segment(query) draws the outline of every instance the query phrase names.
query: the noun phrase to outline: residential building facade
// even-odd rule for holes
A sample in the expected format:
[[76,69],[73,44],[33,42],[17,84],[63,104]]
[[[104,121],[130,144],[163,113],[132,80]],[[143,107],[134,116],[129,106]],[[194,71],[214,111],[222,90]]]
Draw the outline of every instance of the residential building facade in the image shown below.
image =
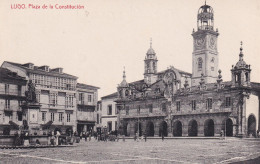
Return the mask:
[[101,123],[103,128],[106,127],[108,132],[117,130],[118,129],[117,118],[118,112],[116,107],[116,103],[115,100],[117,99],[118,95],[118,94],[116,91],[115,93],[107,95],[108,96],[101,97],[101,103],[102,115],[101,117],[102,123]]
[[77,77],[64,73],[62,68],[58,68],[50,69],[49,66],[36,66],[32,63],[21,64],[17,63],[9,62],[5,61],[2,65],[2,68],[6,68],[14,72],[17,72],[18,75],[25,78],[27,81],[31,81],[35,87],[35,92],[37,101],[41,107],[37,110],[34,110],[29,114],[28,119],[29,120],[28,124],[34,124],[37,128],[42,129],[46,128],[46,124],[49,130],[58,130],[65,133],[76,131],[76,114],[77,110],[76,95],[76,91]]
[[79,83],[78,82],[76,87],[77,89],[77,130],[78,134],[79,134],[84,131],[85,132],[95,130],[97,122],[97,109],[98,89],[100,88],[93,86],[90,85]]
[[3,135],[9,135],[12,130],[16,130],[20,128],[17,126],[22,126],[25,115],[23,113],[21,107],[22,104],[26,99],[25,95],[26,85],[27,82],[25,78],[18,76],[16,72],[12,72],[9,70],[4,68],[0,68],[0,134]]

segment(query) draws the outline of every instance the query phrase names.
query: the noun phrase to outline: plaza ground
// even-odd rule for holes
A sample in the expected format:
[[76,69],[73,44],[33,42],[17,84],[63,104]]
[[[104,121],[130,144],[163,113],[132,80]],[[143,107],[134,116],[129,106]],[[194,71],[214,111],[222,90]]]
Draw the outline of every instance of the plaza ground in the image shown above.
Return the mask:
[[241,161],[246,161],[249,163],[260,163],[260,139],[250,139],[228,138],[226,140],[214,139],[166,139],[163,141],[159,139],[150,139],[146,142],[142,141],[137,142],[132,139],[127,139],[124,143],[121,139],[119,142],[98,142],[94,140],[88,141],[81,140],[81,142],[73,145],[73,147],[48,148],[26,149],[0,149],[0,163],[69,163],[132,163],[130,164],[143,163],[196,163],[241,163]]

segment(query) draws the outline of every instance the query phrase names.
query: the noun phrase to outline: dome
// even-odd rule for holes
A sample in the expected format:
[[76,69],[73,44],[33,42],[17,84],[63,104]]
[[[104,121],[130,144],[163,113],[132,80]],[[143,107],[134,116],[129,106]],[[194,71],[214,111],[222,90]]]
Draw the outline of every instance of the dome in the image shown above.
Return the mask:
[[242,44],[243,44],[241,40],[241,45],[240,49],[239,60],[236,64],[235,67],[238,68],[247,68],[250,66],[248,65],[247,65],[245,61],[243,59],[244,54],[243,53],[243,49]]
[[151,55],[154,54],[155,54],[155,52],[152,47],[150,47],[147,52],[147,54]]
[[236,64],[237,69],[238,68],[242,68],[247,67],[247,66],[246,62],[242,60],[243,61],[238,61]]
[[119,87],[128,87],[129,86],[127,82],[126,83],[126,79],[125,70],[123,72],[123,79],[121,83],[120,82]]
[[128,87],[129,86],[125,79],[120,83],[120,85],[118,86],[123,87]]

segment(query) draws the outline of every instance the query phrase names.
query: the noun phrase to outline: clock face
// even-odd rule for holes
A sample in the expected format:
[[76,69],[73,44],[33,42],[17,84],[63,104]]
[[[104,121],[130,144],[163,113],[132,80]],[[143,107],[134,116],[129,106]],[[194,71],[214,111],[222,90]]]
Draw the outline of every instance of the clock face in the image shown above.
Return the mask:
[[209,47],[212,49],[216,49],[216,41],[214,37],[210,37],[209,43]]
[[199,38],[195,40],[196,47],[202,47],[204,44],[204,40],[205,42],[204,38]]

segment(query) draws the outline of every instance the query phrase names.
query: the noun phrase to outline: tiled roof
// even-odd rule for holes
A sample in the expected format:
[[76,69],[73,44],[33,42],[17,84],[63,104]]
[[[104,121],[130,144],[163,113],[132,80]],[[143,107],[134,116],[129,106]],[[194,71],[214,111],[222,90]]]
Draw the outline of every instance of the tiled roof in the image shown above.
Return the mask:
[[68,74],[64,73],[60,73],[52,71],[48,72],[43,70],[37,69],[37,67],[34,67],[34,69],[30,69],[26,67],[21,64],[12,62],[4,61],[10,64],[21,68],[26,70],[27,72],[46,75],[52,76],[56,76],[68,78],[77,79],[78,77]]
[[81,83],[77,83],[77,86],[75,87],[79,88],[83,88],[84,90],[84,88],[89,89],[101,89],[98,87],[94,86]]
[[12,72],[9,70],[5,68],[1,68],[0,66],[0,82],[7,81],[7,80],[10,81],[10,80],[13,81],[21,81],[26,82],[26,79],[23,77],[17,75],[17,73],[13,72]]
[[118,96],[118,92],[114,92],[114,93],[101,97],[102,101],[104,99],[112,98],[116,98]]

